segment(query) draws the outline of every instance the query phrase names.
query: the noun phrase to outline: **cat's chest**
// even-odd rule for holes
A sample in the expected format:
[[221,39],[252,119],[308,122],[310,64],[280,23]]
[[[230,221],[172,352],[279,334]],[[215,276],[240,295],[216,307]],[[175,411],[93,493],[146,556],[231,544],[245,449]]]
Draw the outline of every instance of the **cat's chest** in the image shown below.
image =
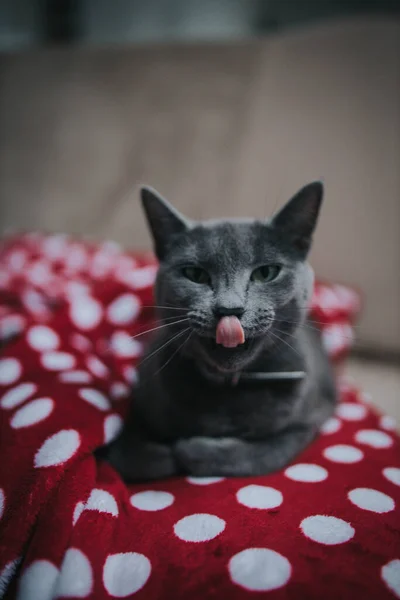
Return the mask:
[[277,432],[288,424],[293,414],[293,407],[296,402],[296,394],[293,386],[284,385],[267,388],[259,385],[242,387],[219,387],[211,388],[176,386],[165,395],[161,410],[156,417],[157,428],[162,435],[170,439],[197,436],[224,437],[240,437],[244,439],[258,439]]

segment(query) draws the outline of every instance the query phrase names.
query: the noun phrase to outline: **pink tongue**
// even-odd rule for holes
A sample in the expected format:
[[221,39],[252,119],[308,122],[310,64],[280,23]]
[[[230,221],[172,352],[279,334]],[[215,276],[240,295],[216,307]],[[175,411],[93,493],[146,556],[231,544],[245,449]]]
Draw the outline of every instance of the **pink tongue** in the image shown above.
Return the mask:
[[233,348],[245,342],[245,337],[243,329],[239,320],[236,316],[225,316],[219,320],[216,331],[216,343],[228,348]]

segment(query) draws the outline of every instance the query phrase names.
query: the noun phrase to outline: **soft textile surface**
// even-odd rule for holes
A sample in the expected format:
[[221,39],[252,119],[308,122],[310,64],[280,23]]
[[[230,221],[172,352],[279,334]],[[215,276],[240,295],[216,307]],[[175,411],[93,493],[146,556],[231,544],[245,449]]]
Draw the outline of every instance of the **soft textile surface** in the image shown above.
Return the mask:
[[[0,255],[0,332],[3,340],[0,377],[0,597],[39,600],[54,598],[107,598],[242,599],[259,597],[301,599],[400,598],[400,445],[391,418],[375,414],[368,404],[368,397],[350,383],[340,380],[341,401],[336,414],[324,426],[320,436],[286,471],[252,479],[181,478],[149,484],[126,486],[110,466],[95,460],[91,452],[117,434],[127,407],[129,387],[136,379],[135,365],[142,348],[140,339],[131,337],[152,326],[152,288],[156,267],[153,257],[124,254],[112,243],[92,248],[60,236],[27,235],[4,243]],[[333,359],[343,353],[349,345],[351,322],[358,307],[358,296],[346,287],[318,285],[314,296],[313,315],[323,323],[324,340]]]

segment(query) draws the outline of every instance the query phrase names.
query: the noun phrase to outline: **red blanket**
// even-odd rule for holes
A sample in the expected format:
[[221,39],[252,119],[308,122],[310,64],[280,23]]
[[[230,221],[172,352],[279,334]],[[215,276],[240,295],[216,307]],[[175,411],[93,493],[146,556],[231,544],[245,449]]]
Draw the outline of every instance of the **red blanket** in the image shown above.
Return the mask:
[[[157,267],[152,256],[124,254],[114,243],[91,247],[62,236],[42,236],[31,234],[4,242],[0,252],[0,328],[2,351],[0,370],[0,596],[22,600],[46,600],[58,598],[217,599],[243,599],[257,597],[300,599],[400,598],[400,447],[393,420],[370,409],[367,396],[350,383],[340,379],[341,401],[336,415],[325,424],[320,437],[287,469],[273,475],[248,479],[180,478],[144,485],[126,486],[110,466],[94,459],[93,450],[113,438],[121,427],[144,338],[131,339],[152,324],[152,285]],[[353,316],[358,311],[358,296],[346,287],[317,284],[312,312],[323,324],[324,340],[333,359],[348,349]]]

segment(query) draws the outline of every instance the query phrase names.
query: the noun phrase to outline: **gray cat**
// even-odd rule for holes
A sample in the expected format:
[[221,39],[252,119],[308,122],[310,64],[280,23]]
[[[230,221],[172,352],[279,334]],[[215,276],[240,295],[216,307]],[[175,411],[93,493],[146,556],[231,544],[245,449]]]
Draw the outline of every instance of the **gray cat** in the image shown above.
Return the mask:
[[313,272],[306,260],[323,196],[323,184],[316,182],[302,188],[271,221],[237,220],[194,222],[184,217],[153,190],[145,187],[141,192],[142,202],[154,240],[155,250],[160,263],[155,292],[160,328],[155,331],[139,367],[139,383],[135,391],[130,414],[122,434],[107,450],[107,458],[127,481],[158,479],[180,474],[199,476],[245,476],[266,474],[284,467],[314,439],[321,425],[333,412],[336,396],[333,376],[316,328],[307,321],[307,312],[313,285]]

